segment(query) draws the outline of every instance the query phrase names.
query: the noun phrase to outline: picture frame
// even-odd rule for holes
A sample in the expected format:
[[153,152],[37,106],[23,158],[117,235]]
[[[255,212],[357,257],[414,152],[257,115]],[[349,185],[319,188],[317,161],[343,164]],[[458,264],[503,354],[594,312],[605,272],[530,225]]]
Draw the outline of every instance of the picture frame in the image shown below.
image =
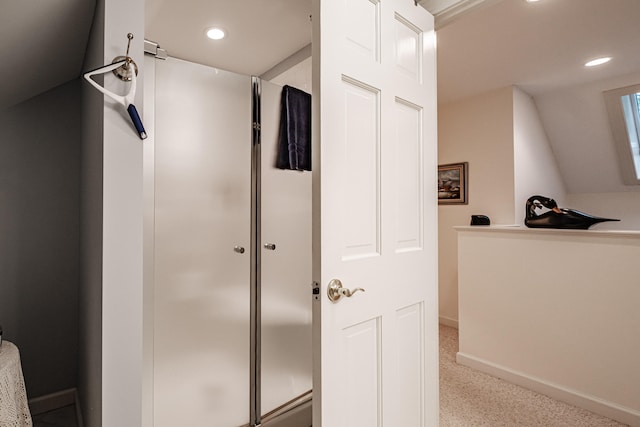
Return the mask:
[[438,205],[459,204],[468,204],[468,162],[457,163],[438,165]]

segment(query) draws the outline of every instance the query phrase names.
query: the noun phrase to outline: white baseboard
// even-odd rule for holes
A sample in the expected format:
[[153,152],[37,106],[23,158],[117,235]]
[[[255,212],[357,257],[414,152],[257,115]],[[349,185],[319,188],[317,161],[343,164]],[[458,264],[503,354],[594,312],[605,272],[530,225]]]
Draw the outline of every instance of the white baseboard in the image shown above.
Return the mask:
[[71,405],[76,403],[76,391],[75,387],[70,389],[64,390],[28,400],[29,408],[32,415],[35,415],[47,412]]
[[463,353],[459,352],[455,355],[457,363],[505,380],[509,382],[573,405],[618,421],[633,427],[640,427],[640,412],[630,408],[592,396],[534,377],[492,363]]
[[458,320],[442,316],[439,317],[439,322],[440,324],[458,329]]

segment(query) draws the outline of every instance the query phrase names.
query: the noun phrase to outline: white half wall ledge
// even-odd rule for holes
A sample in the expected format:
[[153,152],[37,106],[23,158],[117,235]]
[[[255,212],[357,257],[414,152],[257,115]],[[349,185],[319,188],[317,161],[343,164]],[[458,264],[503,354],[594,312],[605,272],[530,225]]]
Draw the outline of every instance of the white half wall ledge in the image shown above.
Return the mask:
[[640,252],[640,231],[604,230],[531,229],[523,227],[455,227],[458,234],[459,343],[457,362],[508,381],[633,426],[640,426],[640,372],[637,368],[637,355],[640,351],[640,314],[637,310],[637,302],[640,298],[636,267]]
[[542,235],[554,235],[603,237],[626,238],[630,238],[635,239],[640,238],[640,230],[604,230],[590,229],[586,230],[566,229],[544,228],[529,228],[525,226],[517,225],[493,225],[491,226],[457,226],[453,228],[458,231],[498,232],[529,233],[538,233]]
[[460,364],[501,379],[511,383],[567,403],[627,424],[632,427],[640,427],[640,412],[587,394],[538,378],[524,374],[470,355],[459,352],[456,355],[456,362]]

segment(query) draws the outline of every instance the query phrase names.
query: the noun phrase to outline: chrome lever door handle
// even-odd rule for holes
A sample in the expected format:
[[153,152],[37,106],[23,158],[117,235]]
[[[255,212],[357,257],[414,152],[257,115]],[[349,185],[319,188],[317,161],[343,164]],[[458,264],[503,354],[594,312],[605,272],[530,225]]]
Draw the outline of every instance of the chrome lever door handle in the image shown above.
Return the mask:
[[327,288],[327,294],[329,299],[333,302],[337,302],[343,297],[350,297],[357,292],[360,291],[364,292],[364,289],[359,287],[352,290],[343,287],[341,281],[337,279],[332,279]]
[[358,287],[359,288],[355,288],[352,290],[348,290],[350,289],[344,288],[340,289],[339,292],[340,294],[346,297],[350,297],[358,291],[362,291],[362,292],[366,291],[362,288]]

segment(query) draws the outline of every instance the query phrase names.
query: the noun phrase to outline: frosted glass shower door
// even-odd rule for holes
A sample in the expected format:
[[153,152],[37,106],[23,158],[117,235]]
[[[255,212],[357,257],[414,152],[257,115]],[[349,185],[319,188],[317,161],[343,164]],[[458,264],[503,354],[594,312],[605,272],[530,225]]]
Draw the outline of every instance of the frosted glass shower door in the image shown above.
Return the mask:
[[312,304],[311,238],[312,234],[312,189],[311,172],[275,169],[282,87],[263,80],[261,102],[261,217],[262,231],[261,279],[262,383],[262,416],[311,390],[312,386]]
[[251,179],[251,81],[248,77],[170,58],[156,61],[155,122],[155,230],[154,377],[154,427],[193,426],[234,427],[249,423],[250,303],[250,245]]

